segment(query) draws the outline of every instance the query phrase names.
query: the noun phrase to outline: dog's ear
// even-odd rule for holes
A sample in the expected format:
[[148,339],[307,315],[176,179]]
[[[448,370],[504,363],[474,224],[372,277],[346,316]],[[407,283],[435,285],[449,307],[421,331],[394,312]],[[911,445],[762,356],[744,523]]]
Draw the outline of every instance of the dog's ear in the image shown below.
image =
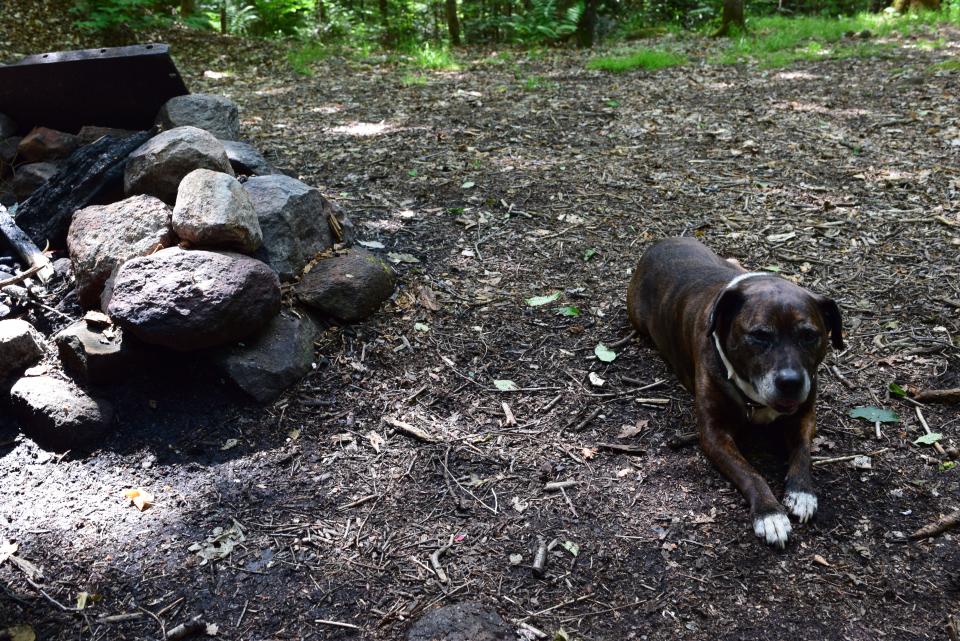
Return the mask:
[[736,289],[723,289],[715,301],[710,311],[708,335],[719,331],[718,336],[725,333],[729,327],[733,318],[739,310],[744,301],[744,294]]
[[817,301],[820,311],[830,332],[832,345],[835,350],[841,350],[844,346],[842,335],[842,319],[839,307],[835,301],[826,297],[818,296]]

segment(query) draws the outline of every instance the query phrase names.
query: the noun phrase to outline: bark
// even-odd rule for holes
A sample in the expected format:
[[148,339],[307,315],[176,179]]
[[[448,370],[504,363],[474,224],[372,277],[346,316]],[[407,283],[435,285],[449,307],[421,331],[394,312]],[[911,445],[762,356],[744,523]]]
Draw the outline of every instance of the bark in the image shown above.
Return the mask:
[[181,18],[186,18],[192,15],[195,11],[195,0],[181,0],[180,5],[180,12]]
[[460,26],[457,8],[457,0],[445,0],[445,9],[450,41],[453,46],[458,46],[461,44],[460,31]]
[[741,30],[745,30],[744,5],[744,0],[723,0],[722,22],[720,27],[713,37],[721,37],[729,35],[731,25],[737,26]]
[[576,35],[578,46],[582,48],[589,48],[593,46],[595,40],[598,17],[597,13],[599,0],[586,0],[584,8],[577,25]]

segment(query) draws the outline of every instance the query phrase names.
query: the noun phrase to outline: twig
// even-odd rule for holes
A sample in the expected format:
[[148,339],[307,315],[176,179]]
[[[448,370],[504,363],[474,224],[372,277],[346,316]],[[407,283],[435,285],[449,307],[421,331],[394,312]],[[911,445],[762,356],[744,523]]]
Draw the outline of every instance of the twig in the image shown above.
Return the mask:
[[443,584],[447,584],[449,580],[448,576],[445,573],[441,564],[440,565],[439,557],[446,553],[452,546],[453,542],[453,537],[451,534],[451,538],[448,544],[434,551],[429,557],[431,566],[437,576],[439,581]]
[[538,577],[544,577],[547,560],[547,542],[541,537],[539,540],[538,546],[532,566],[533,573]]
[[33,275],[41,270],[43,266],[33,266],[27,270],[11,278],[3,280],[0,280],[0,288],[19,283]]
[[549,482],[544,485],[544,491],[558,491],[570,487],[574,486],[579,482],[575,480],[566,480],[564,481],[559,481]]
[[597,447],[604,450],[630,455],[641,455],[646,454],[646,449],[637,446],[613,443],[598,443]]
[[202,632],[206,630],[206,623],[202,621],[201,617],[198,615],[183,623],[178,625],[166,632],[165,641],[178,641]]
[[828,368],[831,373],[848,389],[855,389],[856,386],[842,374],[837,366],[833,365]]
[[71,613],[80,612],[80,608],[66,606],[62,604],[44,590],[36,583],[24,574],[24,580],[33,588],[37,591],[48,601],[62,611]]
[[909,539],[915,540],[933,537],[943,533],[960,525],[960,509],[955,511],[941,518],[934,522],[928,524],[909,535]]
[[931,390],[926,390],[920,391],[912,396],[917,402],[926,403],[956,404],[960,402],[960,388],[951,388],[953,389]]
[[545,413],[550,411],[561,399],[563,395],[562,394],[558,394],[540,410],[541,413]]
[[[919,406],[915,406],[915,410],[917,417],[924,429],[926,434],[932,433],[923,415]],[[945,456],[946,452],[942,446],[939,442],[934,442],[933,445],[935,449],[941,456]]]
[[38,278],[44,283],[51,279],[55,273],[50,260],[32,241],[26,233],[17,225],[4,206],[0,204],[0,237],[5,237],[8,242],[27,264],[36,268]]
[[610,349],[615,349],[623,346],[629,343],[637,334],[636,330],[632,330],[628,335],[612,343],[605,345]]
[[864,454],[856,454],[837,457],[816,459],[812,463],[813,466],[823,465],[832,463],[849,461],[862,456],[872,457],[888,451],[891,448],[883,448]]
[[130,613],[126,613],[114,615],[106,615],[96,619],[97,624],[107,624],[120,623],[137,620],[143,617],[143,612],[132,612]]
[[684,433],[682,434],[678,434],[667,441],[667,445],[672,449],[676,450],[695,445],[699,439],[698,433]]
[[502,408],[504,412],[506,419],[505,426],[513,426],[517,425],[517,421],[510,407],[506,402],[502,402]]
[[647,390],[665,383],[666,379],[656,379],[651,383],[644,385],[642,381],[625,376],[620,378],[623,382],[637,385],[641,385],[641,387],[633,388],[629,390],[630,393],[634,393]]
[[439,439],[420,428],[391,417],[385,416],[381,419],[402,433],[422,441],[430,443],[438,443]]
[[570,422],[560,430],[561,434],[568,429],[572,429],[573,431],[578,432],[585,428],[587,424],[599,415],[602,410],[602,407],[596,407],[586,418],[575,424],[576,419]]
[[348,623],[321,619],[317,619],[313,621],[318,624],[326,625],[343,628],[357,630],[361,630],[360,626]]

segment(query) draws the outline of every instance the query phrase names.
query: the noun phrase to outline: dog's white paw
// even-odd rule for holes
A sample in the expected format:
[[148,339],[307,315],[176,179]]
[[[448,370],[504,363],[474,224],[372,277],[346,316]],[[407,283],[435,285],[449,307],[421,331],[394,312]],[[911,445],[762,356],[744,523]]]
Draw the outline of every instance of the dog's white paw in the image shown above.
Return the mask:
[[816,495],[808,492],[804,492],[788,491],[783,498],[783,503],[794,516],[802,523],[804,523],[811,519],[817,510],[818,502]]
[[787,515],[777,512],[754,518],[754,532],[759,538],[764,539],[767,544],[774,545],[784,548],[788,539],[791,529],[790,521]]

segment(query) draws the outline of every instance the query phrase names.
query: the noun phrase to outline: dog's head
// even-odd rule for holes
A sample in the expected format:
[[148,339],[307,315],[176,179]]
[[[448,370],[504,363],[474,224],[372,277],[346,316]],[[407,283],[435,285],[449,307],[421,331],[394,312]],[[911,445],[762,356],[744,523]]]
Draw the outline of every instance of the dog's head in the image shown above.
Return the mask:
[[781,278],[765,275],[755,278],[746,278],[724,289],[715,300],[709,320],[710,330],[715,336],[735,374],[753,387],[748,396],[756,396],[753,400],[784,414],[794,413],[809,397],[818,366],[825,357],[829,341],[835,349],[843,348],[840,310],[834,301],[815,294]]

